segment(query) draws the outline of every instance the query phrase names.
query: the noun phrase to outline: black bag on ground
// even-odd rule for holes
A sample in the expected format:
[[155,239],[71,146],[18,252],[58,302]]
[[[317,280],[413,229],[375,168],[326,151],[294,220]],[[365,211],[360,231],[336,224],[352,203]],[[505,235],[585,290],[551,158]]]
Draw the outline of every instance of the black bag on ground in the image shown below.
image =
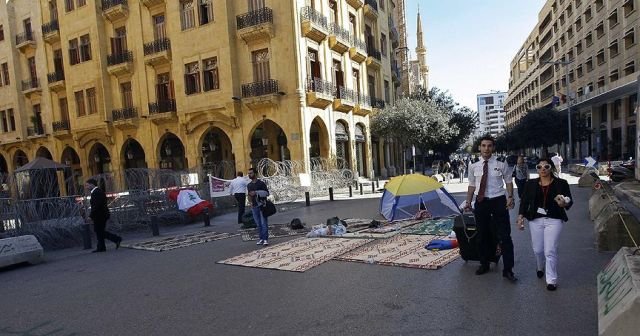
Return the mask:
[[265,205],[261,207],[261,211],[264,217],[269,217],[277,212],[277,210],[273,202],[266,200],[265,203]]
[[293,230],[297,230],[304,229],[304,225],[300,219],[299,218],[295,218],[291,221],[290,226],[290,228]]
[[[467,261],[471,260],[475,261],[479,261],[478,244],[478,237],[476,223],[474,214],[471,212],[466,212],[455,217],[453,230],[455,233],[458,241],[460,254],[463,260]],[[487,251],[488,255],[490,255],[490,262],[499,263],[500,255],[496,256],[496,251],[494,247],[491,251]],[[492,232],[493,242],[490,246],[497,247],[498,241],[496,232]]]

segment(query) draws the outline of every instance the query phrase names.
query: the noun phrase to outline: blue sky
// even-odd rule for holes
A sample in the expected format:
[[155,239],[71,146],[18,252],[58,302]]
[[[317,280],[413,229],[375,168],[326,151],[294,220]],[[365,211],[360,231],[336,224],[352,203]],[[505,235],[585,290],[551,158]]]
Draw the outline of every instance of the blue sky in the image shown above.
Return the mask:
[[538,14],[546,0],[405,0],[408,42],[412,57],[415,58],[416,36],[416,15],[419,4],[430,72],[429,86],[448,90],[457,101],[476,110],[476,94],[491,92],[490,90],[508,90],[509,66],[511,60],[537,22]]

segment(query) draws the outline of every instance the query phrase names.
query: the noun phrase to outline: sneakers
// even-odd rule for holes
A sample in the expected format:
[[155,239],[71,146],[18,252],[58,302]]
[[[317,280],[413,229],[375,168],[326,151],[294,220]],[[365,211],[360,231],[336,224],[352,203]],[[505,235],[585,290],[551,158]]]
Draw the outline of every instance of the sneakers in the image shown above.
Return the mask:
[[260,240],[255,244],[258,245],[262,245],[264,242],[264,240]]
[[269,245],[268,241],[266,240],[264,240],[263,243],[264,246]]

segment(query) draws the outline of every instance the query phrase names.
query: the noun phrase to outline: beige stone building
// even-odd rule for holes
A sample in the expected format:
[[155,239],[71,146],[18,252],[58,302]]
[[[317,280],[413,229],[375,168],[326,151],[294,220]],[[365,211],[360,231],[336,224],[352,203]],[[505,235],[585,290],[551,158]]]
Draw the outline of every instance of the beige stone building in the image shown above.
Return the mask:
[[513,125],[529,111],[540,107],[552,105],[557,107],[560,117],[566,118],[570,103],[574,122],[579,115],[594,132],[588,141],[574,141],[572,158],[582,158],[589,155],[599,156],[600,160],[628,158],[635,155],[637,144],[637,130],[638,78],[640,74],[640,48],[638,42],[640,31],[640,0],[548,0],[539,14],[539,21],[512,61],[508,97],[506,103],[506,127]]
[[365,177],[394,175],[401,167],[400,152],[394,144],[370,137],[369,116],[385,105],[393,102],[400,79],[398,71],[392,71],[398,35],[395,31],[394,0],[180,0],[11,0],[0,4],[0,170],[9,173],[38,156],[46,157],[72,166],[78,181],[93,175],[112,173],[119,188],[126,188],[125,170],[131,168],[196,169],[229,179],[235,170],[245,170],[262,158],[303,162],[306,171],[312,169],[312,158],[338,157],[338,162]]

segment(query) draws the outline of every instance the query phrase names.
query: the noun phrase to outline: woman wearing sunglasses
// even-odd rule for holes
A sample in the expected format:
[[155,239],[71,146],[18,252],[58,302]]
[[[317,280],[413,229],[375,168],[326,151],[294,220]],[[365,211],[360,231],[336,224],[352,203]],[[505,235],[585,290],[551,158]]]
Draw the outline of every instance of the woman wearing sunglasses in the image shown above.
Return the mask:
[[528,220],[531,233],[532,245],[537,264],[537,277],[541,278],[546,275],[547,290],[554,291],[557,287],[557,251],[558,239],[564,222],[568,220],[566,212],[572,205],[570,189],[567,181],[558,177],[553,162],[546,158],[540,158],[536,166],[539,177],[526,182],[520,205],[517,221],[520,230],[524,230],[524,219]]

